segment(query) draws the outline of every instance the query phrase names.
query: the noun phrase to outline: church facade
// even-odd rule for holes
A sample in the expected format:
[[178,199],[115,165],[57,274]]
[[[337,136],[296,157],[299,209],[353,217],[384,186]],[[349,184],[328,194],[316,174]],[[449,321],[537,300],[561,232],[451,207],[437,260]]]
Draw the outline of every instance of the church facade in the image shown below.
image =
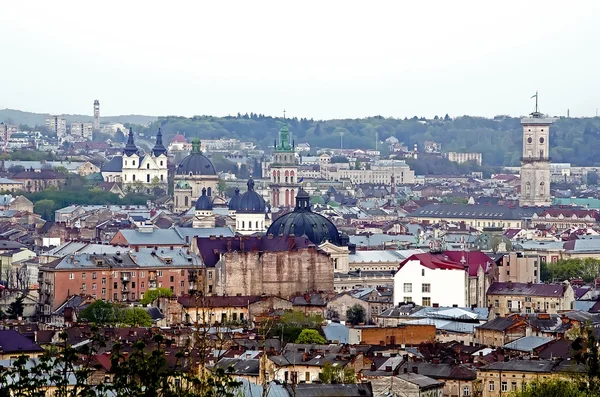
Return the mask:
[[156,142],[154,147],[149,154],[140,152],[135,144],[133,132],[130,127],[127,143],[121,156],[115,156],[107,163],[102,167],[101,172],[105,182],[115,182],[123,184],[126,189],[136,186],[142,186],[146,189],[156,186],[167,185],[168,179],[167,151],[162,142],[162,134],[159,128],[156,138]]

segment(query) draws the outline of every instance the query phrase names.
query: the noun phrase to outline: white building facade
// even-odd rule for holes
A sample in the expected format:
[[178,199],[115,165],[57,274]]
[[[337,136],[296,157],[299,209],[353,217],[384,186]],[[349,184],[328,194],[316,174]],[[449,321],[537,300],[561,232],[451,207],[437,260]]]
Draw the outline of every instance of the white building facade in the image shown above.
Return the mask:
[[413,302],[418,305],[429,306],[439,305],[441,307],[451,307],[456,304],[459,308],[468,306],[467,293],[467,285],[468,275],[464,269],[448,268],[443,266],[437,267],[424,266],[420,260],[409,260],[401,266],[394,276],[394,284],[393,301],[394,305],[404,302]]

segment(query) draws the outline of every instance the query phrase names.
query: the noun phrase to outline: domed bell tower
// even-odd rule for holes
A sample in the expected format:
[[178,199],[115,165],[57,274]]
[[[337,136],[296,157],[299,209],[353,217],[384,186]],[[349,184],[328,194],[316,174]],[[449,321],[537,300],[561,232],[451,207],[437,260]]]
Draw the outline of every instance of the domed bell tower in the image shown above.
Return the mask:
[[295,144],[293,140],[290,142],[290,134],[287,125],[284,123],[279,132],[279,142],[276,141],[274,145],[274,155],[270,170],[270,177],[271,205],[275,207],[294,207],[294,198],[298,190],[299,185],[298,180],[298,173],[297,160],[295,150]]

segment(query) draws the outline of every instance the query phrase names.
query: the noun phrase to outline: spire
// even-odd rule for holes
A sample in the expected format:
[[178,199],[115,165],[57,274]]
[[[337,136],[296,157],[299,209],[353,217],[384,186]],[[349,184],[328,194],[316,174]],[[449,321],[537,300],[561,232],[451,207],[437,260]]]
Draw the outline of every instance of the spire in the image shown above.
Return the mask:
[[124,149],[124,153],[126,156],[130,156],[137,153],[138,149],[135,144],[134,141],[134,136],[131,128],[130,127],[129,131],[128,140],[126,145]]
[[201,142],[199,138],[194,138],[192,141],[192,153],[201,153]]
[[247,183],[248,191],[252,191],[254,190],[254,186],[255,184],[252,178],[250,178]]
[[155,145],[153,149],[154,156],[158,157],[162,154],[166,154],[167,150],[164,146],[162,140],[162,135],[160,127],[159,128],[156,137],[156,141]]

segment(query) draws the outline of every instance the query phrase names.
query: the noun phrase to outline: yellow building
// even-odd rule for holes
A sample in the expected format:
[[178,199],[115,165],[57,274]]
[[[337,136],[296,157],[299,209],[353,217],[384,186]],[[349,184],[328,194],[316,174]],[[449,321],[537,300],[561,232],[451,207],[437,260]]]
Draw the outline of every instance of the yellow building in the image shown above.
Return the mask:
[[544,381],[549,379],[558,378],[572,379],[573,374],[585,374],[585,366],[575,364],[573,360],[556,361],[546,360],[512,360],[505,362],[495,362],[480,368],[477,373],[478,387],[480,388],[482,397],[498,397],[503,396],[521,389],[532,382],[537,381]]

